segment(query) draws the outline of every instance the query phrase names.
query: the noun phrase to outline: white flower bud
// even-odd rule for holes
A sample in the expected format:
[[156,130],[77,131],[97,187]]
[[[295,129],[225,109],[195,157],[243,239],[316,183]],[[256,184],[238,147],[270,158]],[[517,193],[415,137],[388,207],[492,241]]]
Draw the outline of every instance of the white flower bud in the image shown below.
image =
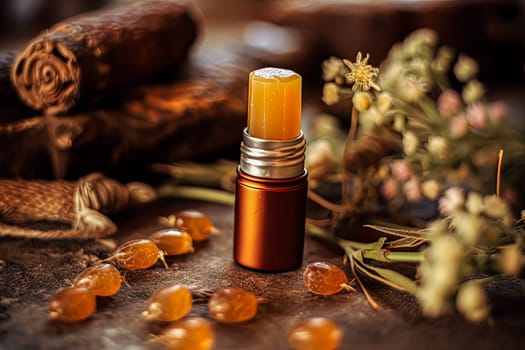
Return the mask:
[[411,74],[406,76],[399,80],[398,87],[399,96],[408,102],[415,102],[421,99],[428,90],[428,85],[425,81],[418,77]]
[[458,187],[451,187],[445,192],[443,197],[439,201],[439,205],[440,213],[445,216],[451,215],[455,211],[463,206],[465,202],[465,197],[464,193],[462,189]]

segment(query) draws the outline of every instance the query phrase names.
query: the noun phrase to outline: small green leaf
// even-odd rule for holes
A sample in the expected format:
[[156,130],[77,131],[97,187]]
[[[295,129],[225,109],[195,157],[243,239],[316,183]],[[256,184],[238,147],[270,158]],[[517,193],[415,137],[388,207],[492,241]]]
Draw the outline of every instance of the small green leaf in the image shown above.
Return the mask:
[[424,243],[426,241],[423,239],[413,238],[409,238],[408,237],[404,238],[401,238],[393,241],[387,242],[386,247],[390,249],[409,248],[413,248],[418,246]]
[[424,235],[425,229],[419,229],[408,227],[394,227],[379,225],[371,224],[367,224],[362,227],[371,228],[380,232],[388,234],[395,236],[406,238],[414,238],[425,239]]
[[388,269],[370,266],[371,265],[366,265],[366,267],[377,274],[393,284],[397,286],[397,288],[408,292],[415,295],[417,288],[417,286],[414,281],[403,275],[395,271]]

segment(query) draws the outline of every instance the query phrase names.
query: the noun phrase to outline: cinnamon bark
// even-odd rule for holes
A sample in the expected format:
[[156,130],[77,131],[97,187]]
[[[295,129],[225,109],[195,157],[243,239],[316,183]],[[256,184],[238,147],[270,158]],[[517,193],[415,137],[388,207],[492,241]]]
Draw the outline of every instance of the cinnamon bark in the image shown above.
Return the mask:
[[197,25],[188,8],[178,2],[167,0],[152,0],[127,3],[74,17],[58,23],[32,40],[16,60],[11,71],[11,80],[20,98],[30,107],[49,115],[65,113],[75,106],[86,104],[98,99],[108,92],[135,84],[175,68],[183,62],[197,34]]
[[226,150],[238,150],[246,120],[247,73],[257,67],[258,63],[222,49],[218,52],[210,49],[205,49],[193,56],[176,81],[159,84],[142,85],[125,93],[112,108],[100,108],[59,117],[49,116],[31,118],[0,126],[0,149],[6,152],[0,152],[0,177],[43,178],[61,178],[76,179],[90,172],[99,171],[119,180],[135,180],[148,173],[148,165],[159,162],[171,162],[221,154]]

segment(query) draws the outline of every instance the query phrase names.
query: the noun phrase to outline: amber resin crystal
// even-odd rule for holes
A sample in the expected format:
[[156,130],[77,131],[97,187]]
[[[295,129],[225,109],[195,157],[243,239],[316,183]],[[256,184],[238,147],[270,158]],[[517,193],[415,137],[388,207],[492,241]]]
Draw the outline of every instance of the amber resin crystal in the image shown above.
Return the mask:
[[153,241],[146,239],[136,239],[126,242],[118,247],[111,259],[114,259],[121,267],[132,270],[137,270],[146,269],[156,264],[159,259],[166,265],[163,255],[163,253]]
[[49,311],[49,318],[53,320],[74,322],[75,321],[80,321],[89,318],[95,312],[96,306],[96,298],[94,293],[90,289],[83,287],[77,287],[72,287],[61,289],[50,298],[48,303]]
[[223,288],[214,293],[211,297],[208,303],[208,309],[211,316],[218,321],[230,323],[235,323],[248,321],[256,316],[258,303],[257,298],[254,294],[242,288]]
[[190,290],[186,286],[174,284],[164,287],[156,291],[151,297],[148,302],[146,311],[143,312],[144,319],[148,321],[163,321],[167,322],[171,321],[175,321],[182,318],[191,310],[192,304],[192,295]]
[[321,295],[331,295],[339,292],[348,286],[348,278],[342,269],[335,265],[325,262],[313,262],[308,264],[303,274],[304,281],[305,285],[310,292]]
[[170,229],[163,229],[155,232],[149,236],[149,239],[153,241],[158,247],[161,250],[167,255],[179,255],[189,253],[194,251],[193,244],[193,240],[190,234],[182,230],[169,228]]
[[95,295],[100,296],[111,296],[117,293],[121,286],[122,278],[117,268],[111,264],[105,263],[87,268],[78,275],[73,282],[73,286],[84,287],[92,290]]

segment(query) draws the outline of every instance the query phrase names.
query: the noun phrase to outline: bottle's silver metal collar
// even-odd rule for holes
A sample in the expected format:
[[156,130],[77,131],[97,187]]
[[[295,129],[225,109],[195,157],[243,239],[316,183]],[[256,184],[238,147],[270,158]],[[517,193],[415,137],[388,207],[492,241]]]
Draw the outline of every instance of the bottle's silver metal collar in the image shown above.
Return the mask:
[[297,177],[303,174],[304,170],[305,155],[306,143],[302,132],[298,137],[290,140],[267,140],[253,137],[248,134],[247,128],[245,128],[243,134],[243,140],[241,144],[240,170],[249,175],[262,178],[281,179]]

